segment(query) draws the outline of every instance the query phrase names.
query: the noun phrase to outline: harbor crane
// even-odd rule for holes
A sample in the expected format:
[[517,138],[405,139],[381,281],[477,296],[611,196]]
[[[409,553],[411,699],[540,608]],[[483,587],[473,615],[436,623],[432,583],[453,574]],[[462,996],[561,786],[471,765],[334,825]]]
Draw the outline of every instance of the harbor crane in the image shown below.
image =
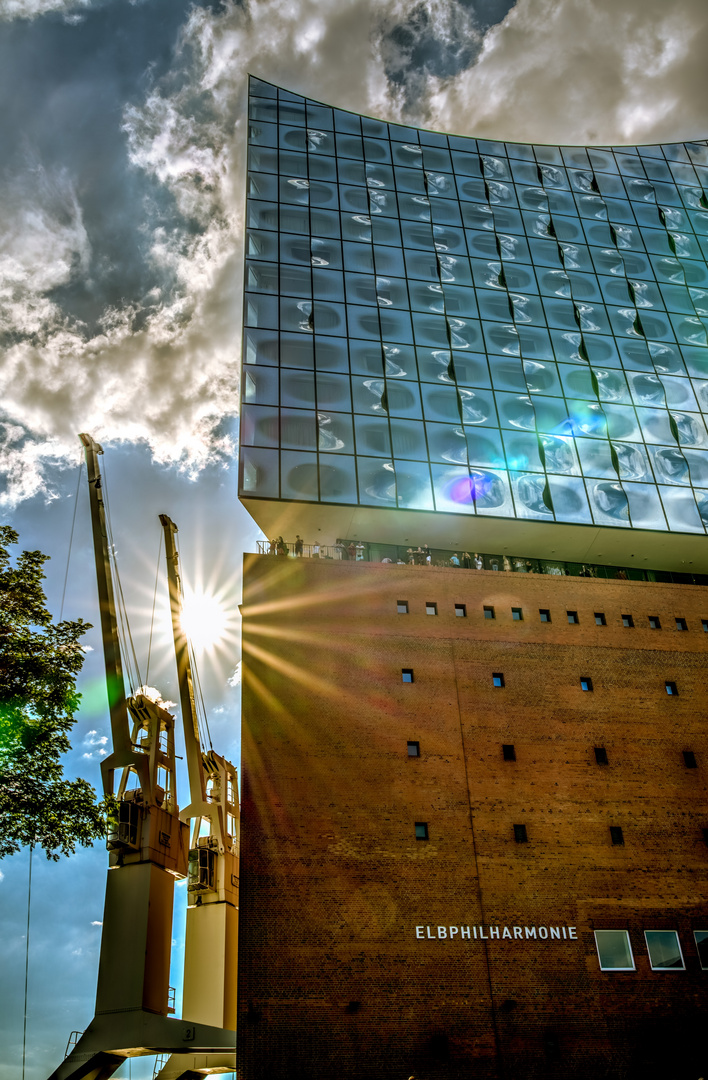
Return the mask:
[[[116,796],[116,813],[106,838],[109,858],[94,1018],[48,1080],[108,1080],[127,1058],[167,1054],[168,1060],[160,1075],[166,1080],[235,1070],[236,960],[238,909],[238,796],[235,768],[212,750],[203,753],[199,735],[186,636],[181,627],[181,595],[173,523],[163,526],[170,535],[168,574],[190,787],[190,804],[181,815],[177,804],[174,716],[142,688],[126,698],[111,564],[107,516],[98,458],[104,450],[89,434],[80,435],[86,460],[111,732],[111,751],[101,764],[104,793]],[[188,908],[183,1019],[170,1016],[169,985],[174,883],[188,877]],[[121,773],[116,791],[115,772]]]

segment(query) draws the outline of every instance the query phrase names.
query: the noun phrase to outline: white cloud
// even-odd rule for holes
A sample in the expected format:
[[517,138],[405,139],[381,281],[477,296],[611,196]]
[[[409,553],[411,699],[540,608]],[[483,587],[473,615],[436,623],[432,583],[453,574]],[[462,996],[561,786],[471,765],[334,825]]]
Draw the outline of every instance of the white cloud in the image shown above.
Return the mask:
[[93,926],[103,926],[103,922],[101,921],[95,920],[91,922],[92,927]]
[[105,746],[108,742],[108,737],[104,735],[100,736],[96,730],[90,730],[84,738],[84,746],[98,747]]
[[0,18],[8,21],[16,19],[32,19],[50,12],[60,12],[66,14],[66,21],[74,23],[81,17],[71,13],[76,9],[86,9],[91,7],[93,0],[0,0]]
[[228,685],[235,688],[236,686],[240,685],[241,681],[241,675],[242,663],[243,662],[239,661],[236,666],[234,671],[227,681]]

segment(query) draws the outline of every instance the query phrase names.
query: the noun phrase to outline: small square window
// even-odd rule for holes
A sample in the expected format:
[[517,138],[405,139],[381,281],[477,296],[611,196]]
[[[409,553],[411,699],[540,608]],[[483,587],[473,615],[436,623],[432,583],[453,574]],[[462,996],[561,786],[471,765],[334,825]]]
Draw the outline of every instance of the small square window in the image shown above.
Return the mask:
[[701,619],[701,623],[703,632],[708,632],[708,619]]
[[652,629],[660,629],[661,627],[660,620],[658,616],[648,616],[649,626]]
[[703,839],[706,844],[708,845],[708,828],[703,827],[702,831]]
[[684,763],[685,767],[693,769],[697,768],[697,761],[696,757],[695,752],[688,750],[690,751],[683,751],[683,755]]
[[576,611],[567,611],[567,619],[569,624],[578,624],[579,620],[578,615]]
[[666,681],[665,686],[667,695],[672,696],[677,696],[678,692],[676,683],[674,682]]
[[467,613],[465,604],[455,604],[455,613],[456,617],[466,617]]
[[613,846],[624,846],[624,840],[622,827],[616,826],[610,826],[611,841]]
[[503,760],[508,761],[516,761],[516,757],[515,746],[512,744],[502,744]]
[[428,828],[428,824],[425,822],[415,822],[415,836],[417,840],[429,840]]
[[645,930],[644,932],[652,970],[668,970],[685,969],[682,953],[677,932],[672,930]]
[[437,611],[437,603],[431,602],[426,602],[426,614],[435,616],[438,612]]
[[604,612],[595,612],[594,617],[596,625],[605,626],[606,624],[606,617]]
[[412,683],[414,680],[413,669],[402,669],[402,681],[405,683]]
[[627,628],[631,628],[634,626],[633,617],[629,614],[623,614],[621,617],[623,626]]
[[410,739],[407,743],[407,752],[409,757],[420,757],[420,745],[418,741],[410,741]]
[[493,673],[492,677],[493,681],[493,685],[496,687],[502,687],[505,685],[504,681],[504,677],[503,673]]
[[512,619],[515,621],[522,621],[523,617],[523,613],[521,608],[516,607],[512,607],[511,611],[512,613]]
[[594,750],[596,764],[601,765],[609,765],[608,759],[607,750],[603,747],[595,747]]
[[524,843],[528,842],[527,831],[525,824],[513,824],[514,834],[515,843]]
[[594,933],[600,966],[602,971],[623,970],[635,970],[628,930],[595,930]]
[[676,631],[688,631],[687,621],[684,617],[675,617]]
[[549,623],[551,622],[551,614],[549,609],[539,609],[540,622]]
[[701,968],[708,971],[708,931],[694,930],[694,938]]
[[495,611],[493,606],[483,606],[484,615],[485,619],[495,619]]
[[397,613],[402,614],[409,614],[409,609],[408,602],[400,600],[397,603]]
[[588,677],[581,677],[580,680],[581,690],[592,692],[593,688],[592,679]]

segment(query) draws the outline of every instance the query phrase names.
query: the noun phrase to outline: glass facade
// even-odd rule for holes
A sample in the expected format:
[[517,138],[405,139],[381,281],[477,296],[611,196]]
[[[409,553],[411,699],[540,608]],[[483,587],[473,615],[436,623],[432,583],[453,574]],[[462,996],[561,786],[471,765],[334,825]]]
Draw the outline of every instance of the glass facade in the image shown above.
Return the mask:
[[703,534],[708,521],[708,143],[606,148],[534,146],[461,138],[386,123],[331,108],[251,78],[242,395],[240,493],[242,497],[451,512],[460,514]]

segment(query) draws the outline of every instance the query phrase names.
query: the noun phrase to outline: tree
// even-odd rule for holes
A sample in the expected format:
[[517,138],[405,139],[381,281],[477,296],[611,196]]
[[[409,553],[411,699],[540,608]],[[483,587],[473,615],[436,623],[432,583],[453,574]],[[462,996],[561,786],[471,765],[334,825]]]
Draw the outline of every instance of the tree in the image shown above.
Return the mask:
[[105,834],[108,802],[97,802],[95,790],[84,779],[66,780],[60,758],[70,747],[69,734],[80,699],[75,682],[85,657],[79,640],[91,625],[81,620],[54,623],[45,603],[43,564],[49,557],[38,551],[23,551],[13,567],[8,545],[18,544],[18,534],[8,526],[0,526],[0,858],[17,851],[24,845],[41,846],[50,860],[73,853],[77,843],[86,846]]

